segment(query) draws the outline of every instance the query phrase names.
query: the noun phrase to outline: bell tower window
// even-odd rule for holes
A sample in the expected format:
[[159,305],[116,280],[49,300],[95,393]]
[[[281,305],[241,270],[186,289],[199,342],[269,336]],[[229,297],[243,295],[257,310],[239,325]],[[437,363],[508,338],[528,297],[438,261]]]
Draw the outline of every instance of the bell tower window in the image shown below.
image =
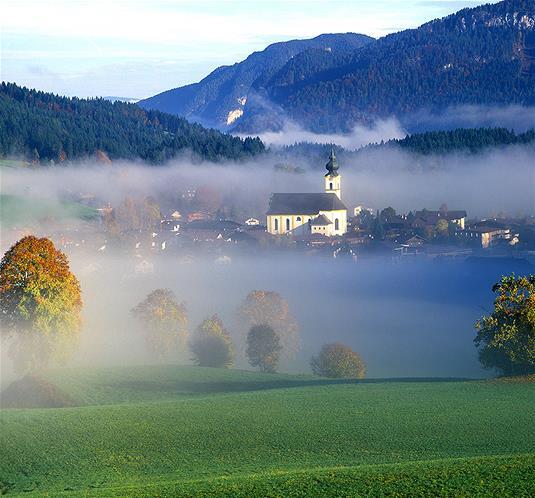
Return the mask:
[[278,231],[278,219],[275,219],[274,222],[274,230],[277,231]]
[[339,229],[339,219],[335,219],[335,230],[338,231]]

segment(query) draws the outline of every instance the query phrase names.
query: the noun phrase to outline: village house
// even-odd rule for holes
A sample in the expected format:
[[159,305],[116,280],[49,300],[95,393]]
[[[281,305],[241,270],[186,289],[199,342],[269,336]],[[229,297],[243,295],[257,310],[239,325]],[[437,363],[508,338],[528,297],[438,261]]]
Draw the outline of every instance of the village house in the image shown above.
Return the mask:
[[199,220],[188,223],[182,227],[182,232],[186,239],[196,242],[230,241],[231,236],[240,226],[240,224],[229,220]]
[[485,249],[504,241],[508,244],[511,239],[511,230],[506,226],[492,222],[482,221],[471,226],[464,230],[457,232],[456,234],[459,239],[465,242],[479,246]]
[[276,193],[272,194],[267,215],[267,229],[270,234],[275,235],[289,234],[303,236],[314,234],[319,234],[327,237],[344,235],[347,231],[347,209],[341,199],[341,176],[338,172],[339,167],[333,150],[326,166],[327,173],[324,177],[324,193]]
[[453,223],[462,231],[465,227],[465,223],[467,214],[465,210],[448,210],[447,206],[444,205],[437,211],[426,210],[416,211],[412,224],[413,228],[418,228],[435,227],[440,220],[445,220],[449,223]]

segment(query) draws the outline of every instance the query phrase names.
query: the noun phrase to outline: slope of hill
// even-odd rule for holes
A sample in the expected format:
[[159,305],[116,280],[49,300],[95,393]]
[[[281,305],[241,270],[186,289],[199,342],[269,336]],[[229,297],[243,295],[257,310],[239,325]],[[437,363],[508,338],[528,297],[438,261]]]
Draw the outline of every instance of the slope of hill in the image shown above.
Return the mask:
[[351,33],[343,34],[325,34],[311,39],[274,43],[262,51],[253,53],[243,61],[230,66],[221,66],[198,83],[170,90],[141,101],[137,104],[146,109],[154,109],[182,116],[192,120],[196,120],[206,125],[224,128],[233,124],[240,117],[249,95],[250,88],[255,83],[260,86],[297,54],[310,49],[316,50],[323,57],[332,58],[335,54],[349,52],[370,42],[373,38],[363,35]]
[[259,139],[241,139],[188,122],[184,119],[157,111],[146,111],[135,105],[116,101],[112,103],[103,99],[88,99],[68,98],[20,87],[14,84],[1,82],[0,87],[0,157],[21,156],[32,161],[52,161],[59,162],[87,157],[99,153],[112,159],[140,159],[152,162],[161,162],[171,158],[181,151],[190,150],[202,158],[211,160],[226,159],[237,159],[261,153],[265,148]]
[[315,131],[349,131],[356,122],[368,122],[393,115],[403,119],[422,109],[434,112],[453,106],[469,104],[492,105],[535,105],[535,0],[509,0],[464,10],[444,18],[427,23],[416,29],[404,31],[386,36],[355,51],[350,55],[341,55],[327,63],[319,56],[295,58],[278,71],[261,89],[261,99],[248,101],[237,127],[241,131],[261,130],[278,120],[269,113],[281,114]]
[[300,377],[191,367],[152,367],[133,368],[68,370],[48,374],[41,382],[56,384],[69,400],[70,407],[41,409],[2,409],[0,484],[3,493],[66,494],[104,496],[229,496],[285,496],[290,489],[306,496],[375,495],[386,489],[398,496],[435,494],[447,496],[506,495],[526,496],[533,492],[534,444],[532,436],[533,384],[430,379],[335,381],[309,376]]
[[98,219],[99,215],[97,210],[79,203],[73,202],[60,201],[32,196],[27,196],[11,195],[0,193],[0,204],[1,222],[4,227],[25,226],[28,224],[35,224],[42,220],[93,220]]

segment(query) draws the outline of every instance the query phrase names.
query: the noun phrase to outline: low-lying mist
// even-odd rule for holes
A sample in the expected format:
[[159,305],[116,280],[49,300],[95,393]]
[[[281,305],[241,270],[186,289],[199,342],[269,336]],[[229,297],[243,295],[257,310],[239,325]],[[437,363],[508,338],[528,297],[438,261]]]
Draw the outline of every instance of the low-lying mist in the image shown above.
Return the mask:
[[[261,252],[258,256],[229,254],[232,262],[218,265],[216,257],[176,252],[147,254],[140,258],[131,253],[93,252],[72,247],[65,249],[82,286],[84,305],[84,326],[79,350],[70,364],[80,365],[142,363],[153,360],[145,353],[143,338],[135,332],[130,310],[155,288],[170,288],[188,307],[191,333],[204,317],[218,313],[230,331],[236,330],[235,310],[252,289],[274,290],[287,299],[301,329],[302,348],[295,360],[281,365],[283,371],[310,373],[309,360],[325,342],[342,341],[361,353],[368,366],[367,377],[420,376],[479,377],[490,374],[480,369],[473,341],[475,320],[490,309],[492,302],[491,288],[501,275],[516,270],[508,261],[481,266],[474,262],[407,262],[395,264],[388,258],[355,262],[316,256],[304,257],[302,253]],[[270,192],[321,191],[323,187],[323,164],[309,164],[297,157],[294,165],[304,167],[304,173],[289,173],[273,167],[281,159],[268,153],[254,162],[217,164],[194,163],[183,157],[159,167],[121,161],[109,166],[88,162],[65,166],[2,170],[1,194],[57,200],[90,192],[101,202],[117,206],[127,196],[151,196],[161,203],[164,214],[169,214],[184,191],[205,186],[234,205],[237,222],[253,216],[264,222]],[[532,148],[510,147],[474,155],[420,156],[393,149],[374,149],[358,154],[357,159],[341,164],[343,199],[349,210],[360,203],[375,209],[392,206],[399,212],[424,208],[436,209],[445,201],[451,209],[467,209],[469,217],[482,217],[502,212],[517,216],[534,214],[534,176]],[[2,219],[2,251],[7,250],[23,233]],[[13,377],[6,346],[2,350],[2,383]],[[39,220],[30,228],[35,235],[49,236],[50,227],[46,220]],[[227,255],[224,245],[218,255]],[[243,360],[237,366],[247,367]]]
[[[457,153],[444,156],[422,156],[393,148],[364,150],[340,165],[343,199],[348,209],[360,204],[375,209],[393,206],[399,213],[421,208],[436,209],[444,202],[452,209],[466,209],[470,217],[483,217],[502,212],[512,215],[529,215],[535,212],[534,190],[533,147],[512,146],[498,149],[491,149],[476,155]],[[302,167],[303,173],[294,173],[278,170],[273,166],[281,160],[276,154],[267,154],[254,161],[239,163],[194,163],[185,158],[175,160],[163,166],[150,166],[123,161],[106,166],[92,162],[81,162],[75,165],[32,169],[6,169],[2,171],[2,194],[24,195],[28,198],[44,198],[60,199],[67,192],[72,194],[91,193],[103,202],[109,202],[114,207],[128,196],[150,195],[162,203],[164,209],[172,209],[173,205],[187,189],[206,187],[233,205],[241,222],[251,216],[263,219],[271,192],[307,192],[322,191],[324,164],[311,164],[304,158],[291,158],[292,165]]]
[[[371,260],[361,263],[323,258],[276,254],[270,257],[242,257],[221,266],[213,259],[160,256],[152,258],[150,271],[139,272],[139,260],[133,257],[106,255],[82,256],[75,254],[71,258],[72,268],[81,281],[84,301],[84,326],[78,351],[69,364],[79,366],[143,364],[156,361],[146,350],[144,339],[136,329],[130,310],[155,288],[170,288],[188,309],[190,334],[205,317],[218,313],[235,339],[237,327],[236,310],[247,294],[254,289],[274,290],[286,298],[299,324],[302,347],[296,358],[282,363],[280,371],[310,373],[309,360],[324,343],[340,341],[349,345],[361,354],[367,365],[367,377],[481,377],[493,374],[480,368],[473,342],[475,321],[492,308],[491,287],[503,273],[524,270],[506,261],[485,265],[475,262],[425,262],[395,263],[389,260]],[[9,358],[3,354],[3,382],[12,377]],[[179,362],[189,362],[188,353],[176,357]],[[237,367],[248,368],[246,361],[239,358]]]

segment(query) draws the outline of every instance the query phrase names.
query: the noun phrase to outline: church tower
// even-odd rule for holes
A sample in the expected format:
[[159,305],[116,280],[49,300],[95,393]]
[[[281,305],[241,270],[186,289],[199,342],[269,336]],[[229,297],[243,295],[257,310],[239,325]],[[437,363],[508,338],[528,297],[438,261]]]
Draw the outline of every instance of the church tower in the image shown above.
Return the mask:
[[325,180],[325,193],[332,193],[336,194],[339,199],[341,199],[341,176],[338,172],[339,166],[333,149],[332,148],[328,163],[326,165],[327,173],[324,178]]

